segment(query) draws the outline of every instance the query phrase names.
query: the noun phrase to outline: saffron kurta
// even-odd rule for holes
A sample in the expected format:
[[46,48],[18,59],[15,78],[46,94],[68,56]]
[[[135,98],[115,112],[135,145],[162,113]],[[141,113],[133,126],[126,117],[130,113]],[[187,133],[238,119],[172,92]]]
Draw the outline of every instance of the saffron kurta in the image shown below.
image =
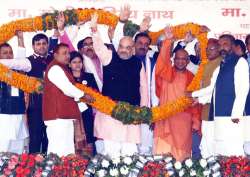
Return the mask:
[[[154,154],[162,154],[171,153],[178,160],[182,160],[186,158],[191,156],[192,138],[192,129],[200,130],[200,126],[199,113],[197,108],[191,108],[183,112],[179,113],[165,120],[161,121],[155,123],[154,138]],[[183,71],[177,71],[172,65],[170,59],[170,51],[171,41],[166,40],[160,53],[156,66],[156,93],[160,100],[160,105],[166,104],[166,103],[174,101],[179,98],[185,95],[185,91],[187,86],[191,81],[193,77],[192,73],[186,70],[182,72]]]

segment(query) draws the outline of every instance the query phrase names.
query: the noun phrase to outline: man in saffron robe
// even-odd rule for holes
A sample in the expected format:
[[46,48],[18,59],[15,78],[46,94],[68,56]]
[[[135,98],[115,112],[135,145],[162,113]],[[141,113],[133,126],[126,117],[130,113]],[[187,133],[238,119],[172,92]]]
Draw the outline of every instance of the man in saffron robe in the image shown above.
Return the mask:
[[[171,44],[173,40],[173,35],[170,28],[166,28],[165,31],[166,40],[164,42],[157,61],[155,74],[156,80],[156,93],[160,100],[160,105],[163,105],[169,102],[172,102],[181,97],[185,95],[185,91],[187,87],[193,78],[193,74],[185,68],[189,62],[188,53],[183,49],[179,49],[175,54],[173,67],[170,59],[171,51]],[[154,154],[162,154],[171,153],[176,159],[181,161],[191,156],[192,142],[192,131],[200,131],[200,124],[199,113],[197,108],[190,108],[183,112],[177,114],[165,120],[160,121],[155,123],[154,138]]]

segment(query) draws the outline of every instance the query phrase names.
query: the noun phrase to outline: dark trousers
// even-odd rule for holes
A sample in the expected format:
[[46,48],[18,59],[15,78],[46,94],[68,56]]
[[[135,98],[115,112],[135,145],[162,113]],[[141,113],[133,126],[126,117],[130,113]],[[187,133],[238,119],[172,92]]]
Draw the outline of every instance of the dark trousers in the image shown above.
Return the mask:
[[42,110],[40,109],[35,109],[29,108],[27,111],[28,122],[29,130],[30,141],[29,142],[29,153],[43,153],[45,154],[47,152],[48,142],[46,131],[46,127],[43,121],[42,116]]
[[195,131],[193,132],[192,133],[192,158],[195,159],[199,159],[201,158],[201,154],[199,146],[200,146],[201,139],[201,135],[197,132],[199,131]]
[[88,105],[88,109],[83,112],[82,113],[82,118],[84,126],[85,133],[86,137],[87,143],[89,143],[93,145],[93,155],[96,155],[96,148],[95,144],[96,138],[94,136],[94,120],[93,111],[91,107],[89,106]]

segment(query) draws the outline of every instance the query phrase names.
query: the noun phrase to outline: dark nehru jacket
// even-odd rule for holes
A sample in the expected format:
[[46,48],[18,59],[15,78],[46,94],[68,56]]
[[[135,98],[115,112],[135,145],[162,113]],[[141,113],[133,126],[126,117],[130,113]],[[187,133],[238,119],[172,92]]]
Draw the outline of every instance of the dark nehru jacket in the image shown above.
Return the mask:
[[129,103],[133,105],[140,105],[140,73],[142,66],[142,64],[140,60],[139,60],[134,56],[133,56],[129,59],[125,60],[121,59],[116,52],[113,52],[111,61],[109,65],[103,67],[103,87],[102,91],[103,95],[108,96],[117,101],[124,101]]
[[[28,57],[28,58],[30,62],[32,67],[31,66],[31,71],[30,71],[26,74],[29,76],[35,77],[41,79],[43,79],[44,75],[44,73],[48,64],[52,61],[52,55],[48,55],[48,57],[44,57],[34,54]],[[32,93],[31,95],[30,93],[29,106],[30,108],[37,109],[41,109],[42,107],[42,95],[40,94]]]
[[18,91],[18,96],[13,96],[11,95],[11,91],[12,87],[9,85],[3,82],[0,82],[0,114],[24,114],[25,112],[25,106],[24,95],[23,91],[19,90]]
[[240,57],[232,53],[225,58],[225,64],[222,63],[220,69],[216,82],[215,87],[215,116],[231,116],[232,111],[235,98],[235,94],[234,77],[234,69]]
[[[30,94],[29,95],[29,105],[27,111],[29,130],[30,137],[29,146],[29,152],[32,153],[43,152],[44,154],[47,150],[47,146],[48,142],[46,133],[46,129],[43,121],[42,110],[42,94],[34,93]],[[50,63],[52,59],[52,55],[50,53],[47,57],[39,56],[35,54],[34,54],[28,57],[28,58],[31,64],[32,70],[27,73],[28,75],[39,79],[43,79],[44,73],[48,64]],[[42,152],[41,149],[41,145],[42,147]]]

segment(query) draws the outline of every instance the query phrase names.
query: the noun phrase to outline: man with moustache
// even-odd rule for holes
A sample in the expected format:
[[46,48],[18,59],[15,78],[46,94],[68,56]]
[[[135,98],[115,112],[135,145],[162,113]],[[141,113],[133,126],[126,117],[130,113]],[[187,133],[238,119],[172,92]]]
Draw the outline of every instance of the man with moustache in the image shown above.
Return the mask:
[[[214,130],[213,132],[214,126],[214,121],[213,121],[209,119],[209,115],[210,103],[208,103],[204,105],[203,104],[201,113],[202,123],[202,127],[201,129],[202,133],[202,137],[200,146],[201,152],[202,157],[206,158],[211,156],[214,155],[214,136],[213,138]],[[201,88],[204,88],[210,85],[210,81],[213,73],[215,69],[219,66],[222,59],[219,52],[219,44],[217,39],[209,38],[207,46],[206,51],[208,59],[208,63],[205,65],[201,83]],[[193,92],[192,96],[194,97],[198,97],[200,103],[204,99],[202,95],[203,94],[198,91],[197,92]]]
[[[94,76],[98,86],[98,88],[100,92],[102,91],[103,81],[103,76],[102,65],[93,47],[93,40],[90,34],[88,35],[77,43],[77,48],[79,52],[80,53],[81,53],[84,59],[84,64],[86,67],[86,72],[92,73]],[[128,5],[124,5],[124,7],[121,7],[119,18],[119,20],[114,30],[111,26],[108,30],[108,35],[110,39],[111,44],[105,44],[113,50],[118,48],[118,45],[120,40],[123,35],[123,29],[125,24],[128,20],[129,17],[131,13],[130,6]],[[67,33],[64,29],[65,19],[63,13],[60,13],[58,17],[57,25],[61,35],[60,37],[60,41],[69,45],[71,51],[75,50],[69,37]],[[71,33],[68,34],[72,36],[77,36],[78,34],[73,32],[75,31],[71,29]],[[73,33],[75,34],[70,34]]]
[[93,73],[97,82],[99,90],[100,92],[102,88],[103,76],[102,66],[101,63],[93,48],[93,43],[92,36],[91,38],[90,36],[83,39],[78,42],[77,47],[78,51],[84,56],[84,64],[86,67],[86,71],[89,72]]
[[[155,89],[151,89],[156,85],[152,85],[152,80],[154,80],[154,77],[153,72],[156,61],[157,58],[153,58],[154,52],[155,51],[149,50],[149,47],[151,43],[151,39],[147,33],[145,32],[141,32],[137,34],[136,34],[134,39],[135,43],[135,55],[138,60],[141,61],[145,69],[146,74],[147,78],[148,96],[149,96],[148,103],[148,107],[151,107],[155,101],[151,100],[154,98],[153,95],[152,90],[156,90]],[[153,142],[153,133],[148,124],[141,124],[141,143],[138,147],[141,154],[148,154],[148,155],[152,154]]]
[[[93,34],[92,38],[93,40],[93,46],[97,55],[100,59],[103,66],[103,84],[102,95],[108,96],[114,100],[119,101],[124,101],[129,103],[133,105],[140,105],[142,106],[147,105],[148,100],[147,97],[147,87],[145,71],[141,61],[133,56],[134,50],[134,43],[132,38],[126,36],[121,39],[118,48],[117,52],[107,49],[107,48],[102,41],[97,31],[97,13],[93,17],[92,15],[91,27]],[[112,157],[116,157],[122,155],[131,155],[137,152],[137,146],[140,142],[140,125],[125,125],[121,122],[103,113],[97,112],[95,119],[94,132],[96,137],[100,138],[104,140],[104,150],[98,153],[109,155]]]
[[[1,129],[0,138],[0,152],[10,152],[20,154],[24,152],[25,143],[25,139],[29,137],[28,132],[26,125],[26,120],[24,115],[26,110],[25,103],[24,92],[4,82],[0,82],[0,131]],[[14,59],[13,51],[11,46],[7,43],[0,44],[0,63],[10,68],[11,69],[15,69],[21,71],[25,71],[29,70],[29,67],[24,67],[15,62],[20,60],[28,62],[25,58],[26,52],[24,46],[23,34],[20,30],[18,33],[17,31],[18,43],[18,50],[16,58]]]
[[[89,95],[86,94],[75,86],[74,87],[75,81],[68,67],[70,59],[70,55],[68,45],[61,43],[56,46],[54,50],[54,57],[53,61],[49,64],[46,70],[44,82],[43,107],[43,119],[47,127],[46,131],[48,136],[48,153],[55,153],[61,156],[65,156],[69,154],[75,153],[74,140],[74,130],[73,121],[81,117],[77,102],[81,99],[84,99],[88,103],[93,101],[93,98]],[[87,109],[87,107],[84,103],[83,105],[83,109]]]
[[220,53],[223,59],[220,65],[215,70],[211,79],[211,83],[208,87],[204,88],[199,91],[205,99],[202,100],[203,104],[211,102],[209,114],[209,120],[214,120],[214,155],[223,155],[227,156],[238,155],[244,155],[244,151],[243,147],[244,141],[244,122],[243,115],[245,107],[246,99],[248,94],[249,88],[249,68],[246,59],[235,54],[232,49],[235,40],[233,36],[228,34],[224,34],[219,37]]
[[[42,93],[31,93],[29,97],[27,112],[29,132],[30,137],[29,142],[29,153],[37,153],[39,152],[46,153],[47,149],[48,142],[46,133],[46,129],[45,125],[43,121],[42,110]],[[49,64],[52,59],[52,55],[48,51],[49,44],[48,43],[48,37],[44,34],[40,33],[35,35],[32,39],[32,45],[34,52],[34,54],[30,56],[25,60],[12,60],[7,63],[7,66],[13,69],[17,69],[13,67],[19,66],[26,67],[27,76],[31,76],[39,79],[43,79],[44,73],[48,64]]]

